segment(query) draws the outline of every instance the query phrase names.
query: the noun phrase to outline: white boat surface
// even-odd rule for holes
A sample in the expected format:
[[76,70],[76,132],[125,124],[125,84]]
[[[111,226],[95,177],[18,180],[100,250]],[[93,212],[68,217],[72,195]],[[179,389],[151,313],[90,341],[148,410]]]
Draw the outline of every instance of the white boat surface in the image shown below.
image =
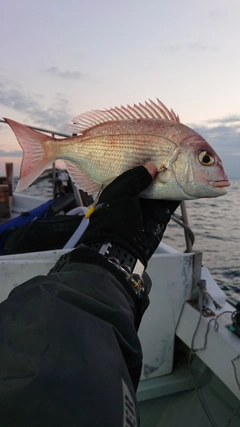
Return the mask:
[[[226,300],[226,296],[216,283],[208,270],[202,264],[201,253],[182,253],[165,244],[161,243],[149,263],[147,271],[153,283],[150,295],[150,305],[143,318],[139,333],[144,355],[142,374],[137,394],[140,411],[142,427],[206,427],[210,426],[221,427],[230,426],[235,427],[240,426],[240,358],[240,337],[231,330],[232,316],[236,309]],[[59,257],[70,249],[68,249],[0,256],[0,301],[4,300],[15,286],[39,274],[47,274]],[[13,216],[44,203],[45,199],[14,193],[12,205]]]

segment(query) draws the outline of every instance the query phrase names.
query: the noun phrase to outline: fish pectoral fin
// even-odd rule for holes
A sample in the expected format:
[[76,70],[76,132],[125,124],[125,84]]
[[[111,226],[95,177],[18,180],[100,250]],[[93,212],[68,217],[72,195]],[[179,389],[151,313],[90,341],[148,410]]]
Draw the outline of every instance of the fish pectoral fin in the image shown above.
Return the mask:
[[166,171],[168,168],[164,163],[160,166],[160,167],[158,171],[159,173],[162,172]]
[[178,155],[181,149],[179,148],[181,147],[179,147],[175,149],[172,155],[165,163],[165,168],[168,169],[172,169],[173,163],[178,159]]
[[102,186],[102,184],[96,182],[90,179],[73,163],[69,161],[65,161],[66,167],[73,182],[74,182],[78,189],[80,189],[86,192],[90,195],[96,194],[97,193],[101,190]]
[[166,168],[158,173],[156,180],[158,183],[165,184],[169,182],[169,180],[175,179],[175,177],[174,173],[172,169],[168,169]]
[[162,163],[158,170],[158,171],[160,174],[164,174],[167,170],[168,171],[172,170],[173,163],[177,160],[179,152],[180,152],[180,148],[176,148],[178,149],[175,149],[171,157]]

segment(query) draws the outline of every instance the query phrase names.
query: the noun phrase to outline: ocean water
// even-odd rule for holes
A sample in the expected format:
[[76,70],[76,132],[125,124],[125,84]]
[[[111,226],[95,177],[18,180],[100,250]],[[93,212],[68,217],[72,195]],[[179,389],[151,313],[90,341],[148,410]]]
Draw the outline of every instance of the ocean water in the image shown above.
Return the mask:
[[[229,300],[235,303],[240,301],[240,180],[232,180],[227,194],[217,198],[202,199],[186,201],[189,225],[195,236],[195,242],[193,246],[193,250],[200,250],[203,254],[203,263],[210,271],[213,277],[218,284],[225,292]],[[182,251],[186,249],[185,241],[183,237],[183,229],[171,221],[165,234],[164,241],[169,244]]]
[[[221,197],[188,201],[186,203],[189,225],[195,236],[195,242],[192,249],[203,252],[203,263],[210,271],[213,277],[222,289],[226,292],[228,299],[234,303],[240,301],[240,180],[232,180],[227,194]],[[184,233],[182,227],[171,221],[168,226],[163,241],[181,251],[186,249]],[[44,197],[52,198],[52,188],[51,183],[45,180],[24,190],[25,193]],[[180,209],[177,213],[180,213]]]

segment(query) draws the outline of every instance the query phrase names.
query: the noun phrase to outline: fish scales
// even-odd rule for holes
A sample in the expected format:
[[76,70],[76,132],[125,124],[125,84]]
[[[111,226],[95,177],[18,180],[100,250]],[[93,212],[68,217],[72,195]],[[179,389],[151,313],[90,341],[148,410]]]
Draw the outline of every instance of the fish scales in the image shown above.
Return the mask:
[[142,164],[149,160],[153,161],[159,168],[166,158],[173,153],[174,149],[176,149],[176,145],[158,135],[157,128],[153,129],[149,126],[151,133],[145,127],[144,132],[139,130],[137,121],[135,124],[131,123],[131,126],[110,126],[103,126],[99,129],[89,132],[85,132],[82,137],[76,137],[76,142],[69,147],[64,144],[59,143],[61,147],[58,152],[58,157],[76,162],[84,173],[87,173],[90,178],[103,183],[132,167]]

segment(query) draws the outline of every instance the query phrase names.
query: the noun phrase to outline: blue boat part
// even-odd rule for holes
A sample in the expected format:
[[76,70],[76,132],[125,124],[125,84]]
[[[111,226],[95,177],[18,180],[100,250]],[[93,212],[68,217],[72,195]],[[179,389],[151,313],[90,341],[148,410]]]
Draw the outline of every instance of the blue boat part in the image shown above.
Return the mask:
[[18,216],[7,221],[0,225],[0,254],[2,253],[6,240],[11,232],[15,229],[27,224],[36,218],[44,218],[46,215],[48,210],[51,205],[51,204],[55,202],[55,200],[53,199],[29,211],[24,212]]

